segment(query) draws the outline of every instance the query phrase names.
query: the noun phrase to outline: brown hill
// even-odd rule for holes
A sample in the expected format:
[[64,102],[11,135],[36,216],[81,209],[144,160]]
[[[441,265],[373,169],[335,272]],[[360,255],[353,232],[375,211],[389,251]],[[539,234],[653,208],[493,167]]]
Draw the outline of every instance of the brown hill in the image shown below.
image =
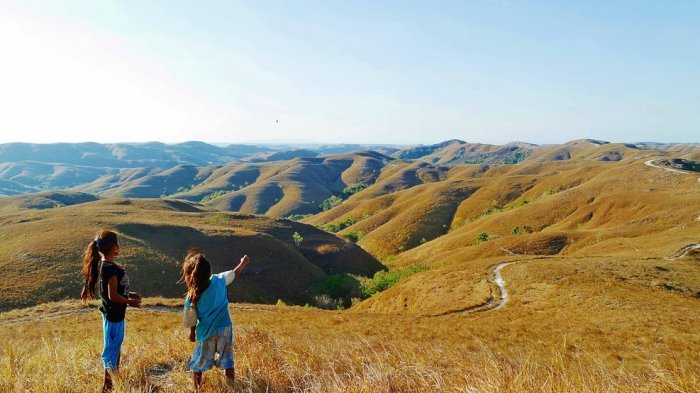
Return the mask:
[[65,164],[34,162],[22,161],[24,162],[16,162],[0,163],[0,181],[6,182],[10,182],[21,185],[13,188],[18,191],[30,190],[29,192],[37,191],[43,189],[68,188],[92,182],[107,174],[116,172],[116,170],[100,167],[80,166]]
[[[255,262],[248,273],[250,277],[231,294],[233,299],[255,302],[274,302],[278,299],[301,304],[311,301],[315,288],[332,274],[343,273],[370,275],[383,268],[374,258],[353,244],[308,225],[258,216],[220,213],[204,206],[181,201],[156,199],[110,199],[45,210],[11,208],[16,199],[4,198],[0,215],[0,268],[4,272],[0,286],[3,296],[0,302],[0,309],[36,304],[41,302],[77,296],[81,285],[78,274],[84,249],[96,230],[103,227],[113,227],[121,234],[122,252],[120,259],[128,269],[133,287],[148,296],[180,297],[184,288],[177,284],[181,259],[190,246],[200,246],[208,253],[217,272],[232,268],[243,254],[248,254]],[[297,247],[293,235],[296,231],[303,238]]]
[[[344,188],[356,184],[370,184],[376,181],[385,166],[393,160],[378,153],[368,151],[320,158],[303,158],[276,163],[254,165],[249,163],[246,167],[234,166],[228,174],[224,174],[223,168],[215,174],[218,180],[202,184],[202,188],[221,190],[221,184],[230,183],[232,179],[242,179],[248,176],[257,176],[255,182],[236,191],[229,192],[206,203],[218,209],[270,215],[274,217],[285,217],[295,214],[311,214],[321,211],[319,206],[323,200],[341,192]],[[199,192],[199,188],[195,188],[192,192]],[[245,172],[246,176],[238,176]]]
[[190,165],[180,165],[170,169],[149,168],[129,169],[105,176],[89,184],[74,188],[78,191],[87,192],[104,197],[166,197],[206,203],[219,209],[284,217],[294,214],[319,213],[321,201],[339,194],[348,186],[373,183],[382,172],[383,168],[394,159],[372,151],[359,151],[354,153],[334,155],[322,158],[299,158],[281,162],[236,163],[215,167],[197,167]]
[[53,209],[95,201],[98,198],[93,195],[84,193],[65,191],[43,191],[36,193],[0,198],[0,212],[10,212],[25,209]]
[[559,145],[543,146],[533,151],[532,156],[527,160],[540,162],[570,160],[605,161],[620,161],[626,158],[634,158],[648,155],[651,150],[659,154],[667,154],[664,150],[654,149],[644,149],[634,144],[624,143],[612,143],[603,141],[588,139],[581,139]]
[[459,140],[451,140],[433,145],[413,147],[396,152],[393,156],[406,160],[418,160],[437,165],[449,166],[467,164],[497,164],[501,163],[512,164],[517,163],[527,158],[531,153],[535,145],[515,142],[503,146],[474,143],[469,143]]
[[[305,222],[330,228],[340,228],[340,235],[353,235],[360,238],[358,244],[379,258],[396,258],[396,264],[409,264],[422,261],[427,256],[446,255],[455,250],[467,247],[472,258],[516,254],[549,255],[596,248],[595,244],[604,243],[599,247],[629,248],[628,240],[602,242],[606,239],[650,236],[663,229],[655,226],[657,222],[681,224],[693,215],[692,209],[698,202],[696,178],[643,165],[647,159],[659,155],[659,151],[630,148],[623,161],[601,161],[600,148],[612,145],[584,142],[593,146],[586,155],[589,159],[544,162],[530,161],[514,166],[460,166],[443,174],[443,179],[393,192],[384,187],[382,179],[334,209],[306,219]],[[483,231],[491,241],[482,244],[476,239]],[[677,241],[669,244],[670,249],[679,245]],[[415,251],[405,252],[416,247]]]
[[[614,258],[615,263],[627,259],[663,261],[687,245],[700,243],[700,218],[697,209],[700,203],[697,175],[672,172],[644,165],[644,159],[620,163],[590,162],[586,165],[563,162],[543,165],[536,171],[542,175],[525,175],[521,173],[538,168],[536,164],[523,165],[484,184],[485,179],[474,180],[474,185],[482,181],[477,191],[473,192],[456,211],[450,232],[386,260],[394,266],[410,265],[420,263],[434,267],[427,272],[420,273],[393,289],[368,299],[361,309],[378,311],[399,310],[404,298],[411,304],[422,304],[414,311],[422,313],[446,311],[455,308],[458,298],[447,296],[445,300],[434,299],[435,291],[427,288],[441,288],[436,293],[453,292],[452,286],[459,286],[462,279],[470,280],[476,286],[489,265],[506,260],[548,256],[554,256],[563,262],[604,256]],[[386,246],[374,240],[370,232],[358,243],[380,257],[395,254],[397,248],[388,240]],[[386,225],[400,233],[406,226],[403,220],[411,214],[396,214]],[[463,295],[457,308],[477,304],[483,300]],[[695,292],[698,284],[691,281],[678,286]],[[348,228],[360,228],[371,216]],[[489,206],[489,201],[499,209],[481,210]],[[683,256],[692,260],[693,249]]]
[[87,185],[74,188],[76,190],[92,193],[106,198],[113,197],[153,198],[175,194],[189,188],[194,184],[200,183],[213,172],[214,167],[198,167],[191,165],[179,165],[169,169],[149,168],[130,169],[122,171],[117,174],[105,176]]

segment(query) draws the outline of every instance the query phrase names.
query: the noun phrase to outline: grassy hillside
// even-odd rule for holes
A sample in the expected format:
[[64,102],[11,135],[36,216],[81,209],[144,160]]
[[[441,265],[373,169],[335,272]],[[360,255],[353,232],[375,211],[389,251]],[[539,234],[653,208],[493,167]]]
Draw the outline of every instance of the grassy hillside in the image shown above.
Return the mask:
[[0,164],[0,179],[5,182],[12,182],[20,186],[14,189],[22,192],[22,188],[32,190],[63,188],[69,188],[95,181],[99,178],[108,174],[118,172],[113,169],[102,167],[79,166],[67,164],[61,164],[23,161],[14,163],[4,163]]
[[[653,252],[662,241],[658,233],[669,233],[668,248],[678,248],[682,242],[692,242],[700,235],[695,208],[700,202],[696,176],[692,172],[676,173],[648,166],[644,163],[662,152],[629,148],[620,161],[600,160],[601,146],[586,141],[593,147],[584,153],[586,158],[544,162],[529,160],[518,165],[479,166],[475,165],[457,167],[443,173],[432,182],[393,191],[383,182],[394,177],[387,169],[374,185],[356,194],[342,205],[322,214],[307,218],[305,222],[328,228],[341,223],[347,223],[339,234],[361,233],[360,245],[374,255],[383,258],[405,255],[397,260],[420,261],[423,256],[431,256],[465,247],[474,248],[474,255],[487,256],[508,255],[501,248],[523,254],[549,254],[568,253],[625,247],[626,239],[613,247],[612,240],[622,238],[650,238],[638,249]],[[680,231],[682,238],[673,241],[670,234]],[[478,238],[482,232],[487,242],[481,244]],[[404,252],[418,246],[414,254]]]
[[[233,268],[243,254],[247,254],[257,263],[248,273],[246,283],[239,286],[233,299],[272,303],[279,299],[292,303],[312,302],[316,287],[332,274],[343,273],[370,275],[383,267],[373,257],[351,243],[307,225],[257,216],[237,214],[224,214],[197,204],[157,199],[109,199],[50,209],[36,209],[35,201],[50,199],[46,195],[28,196],[0,199],[0,268],[4,272],[0,286],[3,296],[0,302],[0,310],[78,296],[81,283],[78,276],[83,251],[99,228],[113,227],[121,234],[122,254],[119,259],[127,266],[133,288],[149,296],[181,296],[185,287],[177,284],[182,258],[190,246],[202,247],[208,253],[217,272]],[[304,238],[298,246],[293,239],[295,231]]]
[[[251,213],[264,214],[275,217],[285,217],[295,214],[310,214],[317,213],[321,210],[320,206],[325,199],[341,193],[346,187],[357,184],[370,184],[375,182],[391,159],[376,152],[359,152],[350,154],[329,156],[325,158],[306,158],[256,166],[250,164],[243,167],[233,166],[228,174],[224,174],[219,171],[215,181],[203,183],[201,187],[195,188],[191,192],[199,192],[199,188],[205,188],[209,190],[221,190],[222,183],[238,186],[235,182],[245,181],[241,189],[228,192],[205,203],[218,209]],[[256,175],[254,182],[249,182]]]
[[[78,296],[80,254],[97,229],[107,225],[120,231],[123,247],[121,261],[126,264],[133,286],[147,297],[144,310],[129,310],[122,376],[118,382],[121,391],[182,391],[191,385],[183,365],[193,349],[180,325],[183,286],[175,284],[182,256],[191,244],[205,248],[217,271],[233,267],[244,252],[254,261],[230,289],[230,299],[239,303],[230,308],[236,325],[237,392],[377,392],[493,391],[516,392],[700,392],[700,325],[700,182],[694,169],[698,146],[625,145],[583,139],[563,145],[532,148],[532,155],[518,164],[435,165],[418,159],[414,162],[366,152],[276,162],[177,167],[167,170],[122,172],[127,191],[190,182],[194,186],[170,196],[183,199],[97,199],[87,194],[56,192],[0,198],[0,292],[0,335],[17,345],[0,346],[0,391],[94,391],[100,385],[100,318],[93,305],[81,306],[75,301],[48,303],[24,310],[17,307]],[[360,286],[386,278],[389,273],[411,270],[402,279],[344,311],[258,304],[282,300],[299,304],[312,302],[320,287],[339,277]],[[282,217],[294,213],[317,212],[302,223],[249,214],[225,213],[218,209],[261,212]],[[205,391],[222,391],[222,373],[205,374]],[[319,212],[320,199],[338,197],[328,211]],[[344,187],[361,184],[351,192],[343,193]],[[377,258],[392,271],[374,274],[384,267]],[[336,236],[309,224],[337,232]]]
[[98,200],[94,195],[76,192],[66,191],[43,191],[38,193],[20,195],[11,197],[0,198],[0,212],[14,212],[27,209],[54,209]]
[[[399,305],[377,309],[378,302],[369,301],[348,311],[325,311],[309,308],[234,303],[230,309],[235,325],[237,392],[429,392],[444,391],[563,392],[695,392],[700,390],[700,338],[697,333],[700,310],[699,301],[686,293],[665,289],[656,283],[698,283],[697,261],[677,260],[554,257],[550,258],[516,257],[464,264],[462,271],[450,266],[417,274],[404,285],[387,290],[407,297],[416,291],[426,291],[425,304],[399,298]],[[0,346],[0,391],[90,392],[99,389],[102,371],[98,353],[102,344],[100,315],[94,306],[82,308],[75,300],[0,313],[0,334],[15,345]],[[191,388],[191,376],[183,368],[193,349],[181,327],[180,300],[146,299],[142,310],[131,309],[127,312],[128,328],[123,350],[121,374],[117,382],[118,391],[142,392],[146,391],[179,392]],[[489,285],[482,285],[490,263],[507,260],[513,263],[501,271],[511,298],[502,308],[473,312],[454,303],[443,316],[420,315],[416,310],[443,306],[447,297],[465,296],[479,302],[489,297]],[[203,392],[217,392],[226,390],[222,372],[214,371],[205,374]],[[232,285],[233,295],[252,277],[243,276]]]
[[173,195],[184,191],[203,181],[214,171],[214,167],[198,167],[191,165],[179,165],[169,169],[149,168],[122,171],[118,174],[104,177],[86,186],[76,187],[76,190],[93,193],[105,197],[157,198]]
[[[340,232],[365,231],[358,244],[393,267],[426,264],[430,268],[361,303],[358,309],[376,312],[406,312],[426,315],[470,308],[483,303],[493,292],[489,292],[488,267],[502,262],[515,261],[524,264],[543,259],[551,262],[552,269],[558,264],[584,267],[596,260],[594,271],[602,270],[615,275],[620,282],[645,287],[649,294],[671,292],[692,301],[700,295],[700,278],[697,271],[697,255],[690,252],[681,259],[670,262],[666,260],[688,245],[700,243],[700,196],[696,174],[673,172],[644,165],[644,158],[615,164],[604,162],[531,164],[513,168],[490,180],[488,171],[481,177],[462,183],[453,178],[437,183],[417,187],[385,197],[386,206],[375,214],[361,206],[370,206],[368,201],[340,217],[352,217],[358,210],[371,213]],[[463,184],[474,186],[458,208],[443,202],[444,190],[467,190]],[[414,199],[413,208],[407,210],[401,201]],[[465,291],[464,286],[487,288],[478,292]],[[568,271],[556,275],[567,278],[572,272]]]
[[467,164],[498,164],[500,163],[511,164],[517,163],[527,158],[536,146],[523,143],[514,143],[501,146],[473,143],[469,143],[459,140],[450,140],[438,144],[413,147],[401,150],[394,153],[395,157],[406,160],[417,160],[426,162],[437,165],[445,165],[449,166]]
[[107,167],[121,168],[153,166],[170,167],[180,164],[189,164],[201,166],[227,162],[271,149],[247,145],[232,145],[221,147],[199,142],[193,141],[170,145],[158,142],[142,143],[127,143],[109,144],[87,143],[65,143],[43,144],[15,143],[0,144],[0,163],[9,163],[30,160],[43,163],[58,163],[82,166]]

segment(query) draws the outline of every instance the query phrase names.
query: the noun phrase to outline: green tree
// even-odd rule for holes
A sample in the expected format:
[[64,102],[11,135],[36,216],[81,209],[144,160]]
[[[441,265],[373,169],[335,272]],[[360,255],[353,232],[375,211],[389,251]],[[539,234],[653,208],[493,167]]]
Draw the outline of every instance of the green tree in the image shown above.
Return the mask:
[[326,211],[332,209],[332,208],[340,205],[343,201],[343,199],[335,195],[332,195],[332,196],[324,200],[319,206],[323,211]]
[[295,231],[293,234],[293,239],[296,246],[299,247],[303,239],[302,235]]

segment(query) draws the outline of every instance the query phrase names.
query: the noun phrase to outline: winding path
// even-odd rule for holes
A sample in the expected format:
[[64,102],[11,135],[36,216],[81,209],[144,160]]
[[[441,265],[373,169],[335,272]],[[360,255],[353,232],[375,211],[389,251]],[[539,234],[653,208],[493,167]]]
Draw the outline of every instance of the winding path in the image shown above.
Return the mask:
[[[492,275],[498,295],[494,297],[494,290],[492,285],[490,288],[490,293],[489,297],[485,302],[460,309],[447,311],[442,313],[428,316],[435,317],[449,315],[459,313],[469,313],[493,311],[500,309],[508,302],[509,296],[506,288],[505,281],[501,275],[502,268],[517,262],[513,261],[511,262],[506,262],[491,266],[489,269]],[[48,320],[70,316],[92,313],[96,311],[96,307],[83,307],[81,306],[77,308],[54,311],[37,315],[25,315],[4,319],[0,319],[0,326],[4,326]],[[131,309],[131,311],[180,312],[182,306],[150,305],[146,305],[137,309]],[[694,250],[700,249],[700,243],[690,244],[680,249],[677,253],[670,257],[664,258],[667,260],[676,260],[684,257],[690,252]],[[255,312],[274,312],[273,310],[265,308],[235,305],[232,311]]]
[[504,306],[507,302],[509,298],[507,291],[505,287],[505,282],[500,274],[500,272],[504,267],[509,265],[514,262],[507,262],[496,265],[493,271],[494,281],[498,288],[500,295],[499,299],[491,310],[495,310],[499,309]]
[[669,260],[674,260],[679,259],[685,257],[690,251],[700,249],[700,244],[690,244],[682,248],[674,255],[673,256],[664,258],[664,259]]
[[[76,308],[69,308],[62,310],[48,312],[14,317],[10,317],[6,319],[0,319],[0,326],[5,326],[44,321],[65,317],[94,313],[97,311],[97,307],[90,307],[76,306]],[[130,308],[128,312],[138,312],[149,311],[173,313],[178,313],[182,311],[182,306],[150,305],[145,305],[139,308]],[[233,307],[233,311],[254,312],[272,312],[272,310],[258,307],[239,306],[237,305]]]
[[645,162],[644,164],[650,167],[652,167],[666,170],[674,173],[685,174],[690,174],[690,172],[673,168],[657,165],[653,162],[656,161],[652,159]]
[[489,298],[485,302],[459,309],[446,311],[438,314],[428,315],[432,317],[449,315],[459,313],[470,313],[492,311],[499,309],[505,305],[509,299],[507,291],[505,287],[505,282],[501,275],[501,270],[505,267],[516,262],[504,262],[490,267],[496,288],[498,292],[498,297],[494,296],[493,287],[489,288],[490,292]]

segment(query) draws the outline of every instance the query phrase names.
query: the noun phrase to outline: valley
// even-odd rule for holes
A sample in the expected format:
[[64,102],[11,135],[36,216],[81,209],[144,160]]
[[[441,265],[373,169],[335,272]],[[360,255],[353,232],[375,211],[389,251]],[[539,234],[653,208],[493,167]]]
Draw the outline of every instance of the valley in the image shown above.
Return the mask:
[[[83,306],[76,298],[81,284],[78,274],[82,252],[98,228],[112,227],[121,235],[123,251],[120,260],[130,272],[131,286],[145,296],[144,308],[129,310],[123,374],[118,384],[123,391],[179,391],[190,382],[182,366],[191,350],[180,321],[184,286],[178,283],[183,254],[193,245],[205,249],[217,272],[232,268],[244,252],[254,263],[229,289],[230,309],[236,326],[237,390],[254,392],[395,391],[693,392],[700,390],[700,265],[700,173],[695,170],[700,154],[698,145],[619,144],[587,139],[549,146],[515,143],[497,147],[453,140],[429,146],[332,151],[252,152],[253,156],[234,156],[230,149],[216,150],[223,161],[184,159],[166,166],[144,166],[144,158],[130,151],[132,167],[104,167],[81,182],[54,190],[61,173],[77,182],[75,161],[48,164],[38,173],[25,161],[1,164],[0,180],[7,195],[0,198],[0,334],[17,345],[0,348],[0,391],[94,391],[99,385],[100,319],[94,302]],[[225,382],[219,374],[208,379],[204,391],[219,391]],[[57,365],[68,357],[79,360],[58,372]],[[32,175],[53,171],[42,184]],[[56,375],[51,381],[38,378],[41,374]]]

